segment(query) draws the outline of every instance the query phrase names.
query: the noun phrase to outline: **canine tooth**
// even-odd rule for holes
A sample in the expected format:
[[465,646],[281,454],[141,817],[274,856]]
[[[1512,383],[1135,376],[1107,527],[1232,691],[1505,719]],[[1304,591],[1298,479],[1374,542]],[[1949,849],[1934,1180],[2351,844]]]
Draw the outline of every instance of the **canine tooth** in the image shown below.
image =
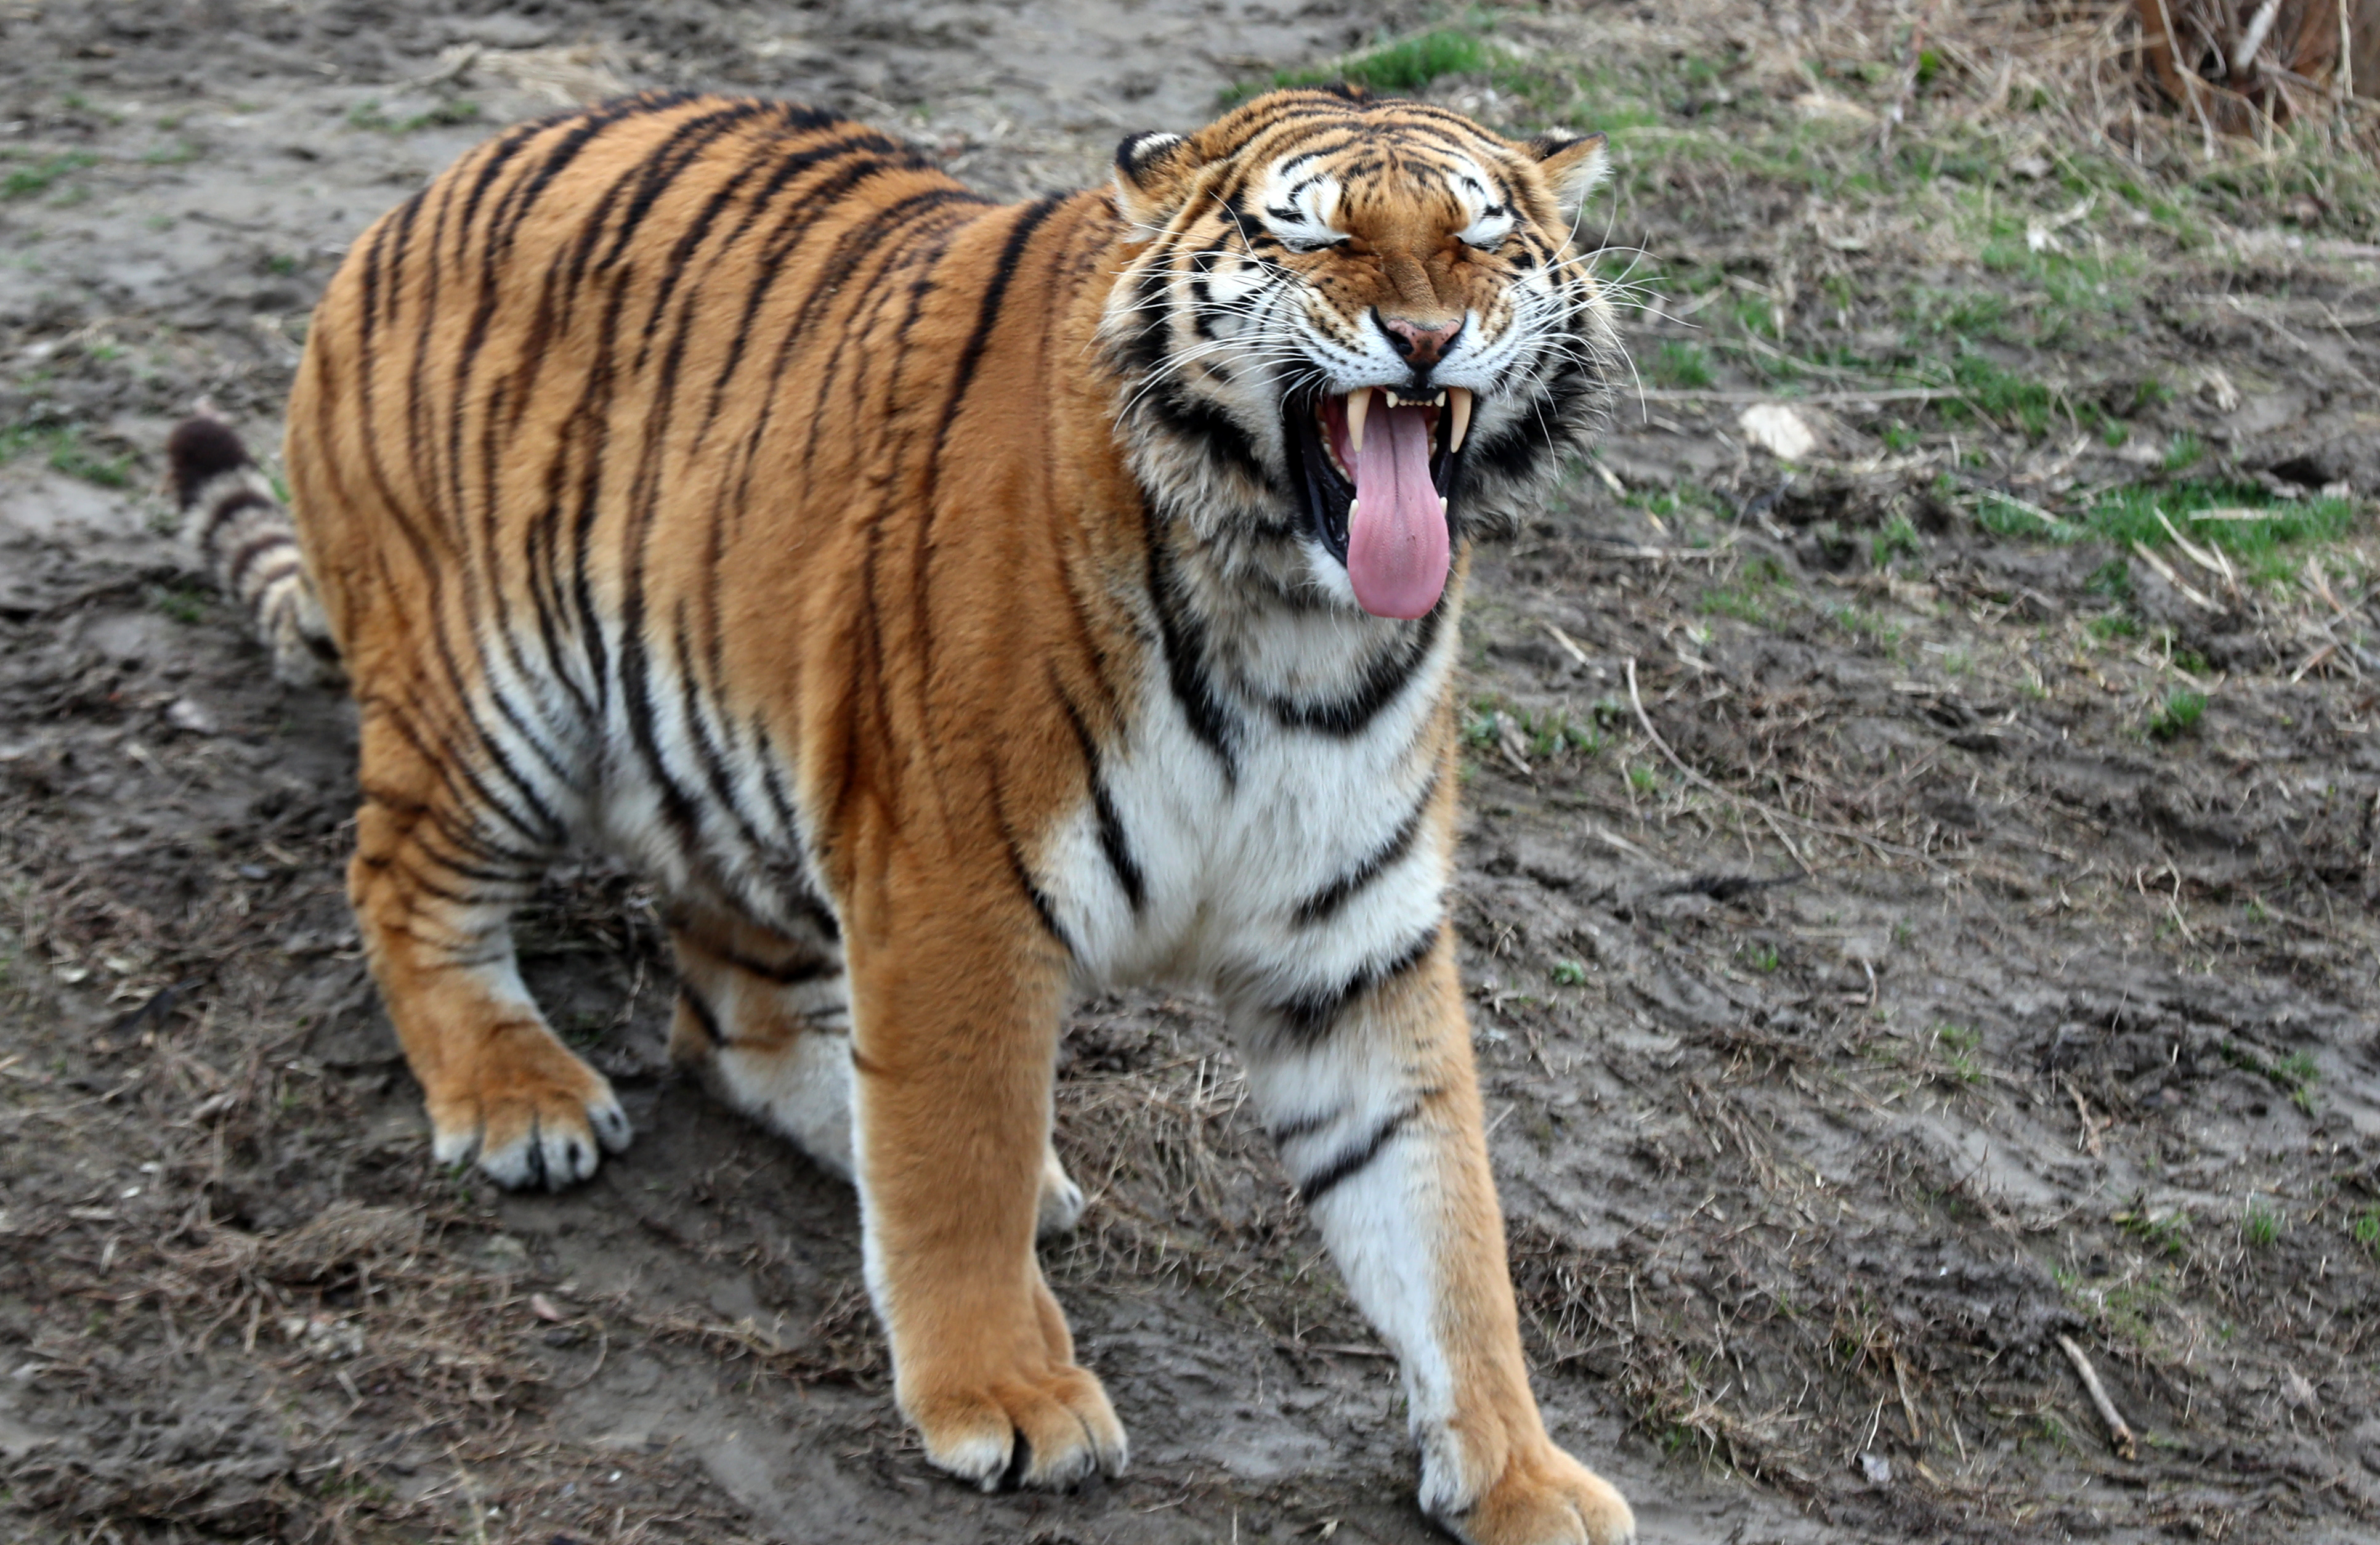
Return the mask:
[[1346,419],[1348,441],[1351,450],[1360,454],[1362,446],[1365,424],[1373,388],[1361,387],[1346,395]]
[[1351,497],[1346,517],[1348,524],[1352,528],[1355,516],[1358,503],[1358,499]]
[[1469,389],[1457,387],[1450,389],[1448,394],[1450,416],[1446,448],[1450,455],[1460,450],[1466,434],[1473,404],[1473,392]]

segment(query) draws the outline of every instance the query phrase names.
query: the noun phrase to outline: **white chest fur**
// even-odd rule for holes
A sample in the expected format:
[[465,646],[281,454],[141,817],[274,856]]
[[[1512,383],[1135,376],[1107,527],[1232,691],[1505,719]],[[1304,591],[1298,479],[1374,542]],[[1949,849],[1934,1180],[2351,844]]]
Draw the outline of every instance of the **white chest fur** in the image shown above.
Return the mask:
[[[1222,732],[1200,735],[1192,712],[1161,667],[1150,671],[1128,743],[1101,760],[1099,793],[1056,832],[1039,862],[1055,918],[1075,952],[1078,987],[1089,989],[1161,982],[1254,992],[1277,1003],[1334,989],[1378,960],[1383,948],[1427,933],[1440,916],[1445,858],[1427,815],[1439,771],[1430,728],[1451,668],[1457,628],[1450,616],[1425,649],[1388,656],[1390,687],[1378,690],[1379,637],[1352,639],[1343,614],[1333,609],[1293,614],[1236,643],[1228,664],[1209,674]],[[1353,728],[1330,709],[1358,702],[1367,711]]]

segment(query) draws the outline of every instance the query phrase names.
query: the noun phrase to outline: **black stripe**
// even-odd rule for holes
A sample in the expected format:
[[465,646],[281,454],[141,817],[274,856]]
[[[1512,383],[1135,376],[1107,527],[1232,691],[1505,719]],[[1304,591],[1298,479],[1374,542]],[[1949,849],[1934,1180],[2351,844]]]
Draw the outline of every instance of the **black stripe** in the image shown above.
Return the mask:
[[679,992],[699,1028],[714,1049],[726,1046],[728,1042],[715,1013],[704,998],[690,986],[681,983]]
[[963,349],[944,408],[928,469],[929,488],[933,486],[953,422],[959,412],[1003,305],[1005,295],[1033,234],[1065,202],[1065,195],[1050,195],[1025,206],[1003,244],[993,273],[981,297],[975,326]]
[[[518,288],[503,282],[518,222],[545,185],[593,135],[625,115],[615,111],[589,115],[540,169],[506,187],[490,211],[487,227],[477,231],[479,286],[477,300],[449,373],[450,494],[456,521],[468,518],[470,505],[466,496],[465,432],[474,377],[501,296]],[[522,679],[557,679],[573,700],[583,721],[593,704],[565,664],[558,630],[535,556],[540,522],[529,522],[523,541],[527,586],[545,658],[540,668],[531,666],[514,622],[511,589],[498,580],[488,587],[495,636],[513,669]],[[503,505],[501,483],[504,464],[500,439],[508,391],[522,381],[517,371],[495,382],[482,408],[480,449],[483,551],[492,556],[504,551],[499,518]],[[480,203],[504,168],[550,126],[535,126],[499,141],[486,159],[464,205],[457,268],[468,268]],[[568,783],[571,771],[542,737],[524,735],[553,774]],[[532,373],[542,349],[528,354]]]
[[[694,255],[712,227],[750,177],[767,164],[764,156],[772,146],[766,144],[753,148],[733,176],[715,189],[694,219],[686,225],[663,263],[660,280],[645,325],[644,341],[631,369],[640,371],[644,368],[651,343],[661,326],[663,315]],[[695,294],[689,293],[686,309],[689,317],[695,310]]]
[[1133,855],[1119,815],[1115,809],[1102,774],[1102,760],[1095,738],[1074,700],[1055,680],[1054,668],[1051,684],[1075,736],[1084,760],[1087,781],[1092,796],[1101,851],[1135,917],[1144,910],[1146,902],[1146,877]]
[[1335,1123],[1342,1113],[1336,1109],[1293,1119],[1269,1130],[1277,1148],[1298,1138],[1314,1134]]
[[1432,926],[1393,957],[1369,965],[1335,988],[1313,990],[1275,1005],[1274,1012],[1293,1039],[1311,1043],[1329,1034],[1347,1010],[1363,997],[1421,966],[1434,951],[1443,928],[1443,923]]
[[1167,431],[1194,442],[1209,457],[1271,493],[1283,492],[1271,468],[1266,465],[1245,431],[1219,405],[1190,395],[1177,382],[1141,395],[1141,407]]
[[1434,775],[1428,787],[1388,842],[1355,867],[1299,904],[1293,913],[1293,920],[1298,927],[1310,927],[1330,920],[1356,894],[1410,852],[1438,794],[1438,775]]
[[[697,443],[718,417],[728,386],[749,347],[752,324],[791,255],[809,228],[838,207],[844,196],[863,181],[881,172],[899,169],[900,162],[882,154],[858,155],[887,142],[874,133],[859,133],[813,146],[788,158],[757,196],[749,222],[798,174],[853,157],[815,187],[803,189],[786,213],[771,230],[752,265],[755,280],[747,294],[723,361],[712,383]],[[722,245],[722,251],[732,249],[746,231],[740,224]]]
[[[880,207],[868,218],[846,228],[819,266],[817,282],[782,340],[771,372],[769,402],[774,404],[776,385],[786,372],[792,350],[825,321],[832,303],[858,291],[861,298],[842,317],[832,348],[813,369],[812,405],[805,460],[817,466],[822,442],[836,421],[827,407],[848,354],[858,353],[863,381],[867,365],[883,363],[886,351],[876,321],[902,294],[892,276],[907,259],[918,227],[935,212],[953,206],[984,207],[988,201],[967,189],[947,187],[927,189]],[[929,289],[911,286],[911,305],[900,331],[903,343]],[[903,240],[886,252],[883,264],[872,274],[863,274],[860,265],[898,234]],[[855,410],[868,417],[864,389],[854,388]],[[897,371],[898,342],[892,355]]]
[[681,174],[711,146],[748,120],[767,111],[768,104],[756,101],[727,102],[673,126],[664,140],[648,152],[640,164],[642,175],[612,237],[610,249],[594,265],[601,271],[619,264],[642,223]]
[[941,468],[952,429],[964,408],[983,355],[1001,317],[1007,294],[1033,237],[1066,201],[1067,195],[1051,194],[1023,206],[1002,246],[994,269],[979,298],[975,323],[957,362],[925,469],[923,505],[912,548],[909,592],[916,630],[916,648],[921,658],[930,660],[934,634],[927,605],[933,590],[928,569],[936,546],[934,529],[941,503]]
[[513,238],[548,185],[573,163],[590,141],[609,128],[630,118],[661,113],[692,102],[693,95],[682,92],[649,92],[604,105],[583,115],[565,114],[552,120],[551,127],[571,126],[533,173],[515,183],[506,192],[492,218],[489,237],[491,244],[509,251]]
[[[706,434],[721,409],[729,382],[746,353],[752,323],[780,274],[792,266],[789,260],[812,227],[832,213],[861,184],[880,174],[909,168],[887,160],[861,159],[848,162],[815,188],[806,189],[788,217],[772,232],[755,265],[759,276],[749,294],[725,364],[714,381],[700,433]],[[805,341],[800,329],[789,326],[779,340],[766,384],[751,394],[760,403],[752,425],[735,454],[740,469],[729,505],[739,514],[748,506],[752,479],[778,405],[781,387],[798,345]],[[832,288],[844,275],[820,270],[814,284]]]
[[1360,1141],[1344,1150],[1316,1173],[1299,1182],[1298,1188],[1303,1204],[1309,1210],[1339,1185],[1354,1176],[1379,1156],[1390,1140],[1418,1115],[1421,1108],[1417,1103],[1390,1115]]
[[1076,952],[1057,918],[1053,905],[1031,873],[1021,849],[1012,833],[1006,837],[1005,848],[1014,876],[1028,900],[1043,927],[1071,958]]
[[[707,695],[698,679],[687,630],[686,599],[679,598],[674,644],[685,708],[684,716],[691,734],[693,754],[710,787],[714,808],[723,809],[733,820],[749,852],[765,852],[770,846],[739,800],[731,766],[713,736],[709,718],[703,711]],[[721,728],[732,736],[732,725],[722,723]]]
[[[415,864],[409,861],[401,853],[394,856],[388,867],[395,870],[413,890],[459,906],[476,906],[483,905],[490,899],[486,889],[469,891],[458,890],[438,883]],[[413,931],[409,919],[399,927],[410,936],[434,944],[439,942]],[[525,896],[533,888],[523,885],[520,890]]]
[[1268,704],[1283,728],[1307,730],[1346,739],[1363,732],[1376,716],[1399,697],[1428,657],[1449,609],[1444,596],[1400,642],[1374,657],[1356,690],[1343,698],[1305,704],[1276,697]]
[[264,604],[265,594],[275,585],[300,573],[301,566],[294,556],[285,561],[270,564],[260,571],[245,578],[234,591],[246,603],[260,607]]
[[481,161],[465,201],[462,225],[468,229],[475,223],[480,203],[503,170],[545,128],[544,125],[531,123],[518,126],[484,149]]
[[271,511],[278,511],[278,502],[268,494],[250,486],[245,486],[225,494],[208,509],[200,541],[202,547],[211,545],[221,527],[234,515],[244,509],[260,507]]
[[730,967],[782,986],[797,985],[832,978],[841,974],[843,968],[838,962],[823,955],[815,955],[787,964],[766,963],[710,941],[697,946]]
[[1222,768],[1227,786],[1236,786],[1237,771],[1232,724],[1208,672],[1205,627],[1192,612],[1173,567],[1167,535],[1154,508],[1145,508],[1149,590],[1159,623],[1169,686],[1194,736],[1216,756]]
[[253,538],[234,551],[222,565],[222,582],[225,589],[237,594],[239,590],[249,567],[263,555],[279,548],[296,546],[296,539],[289,529],[278,529]]
[[1145,878],[1130,850],[1118,815],[1104,784],[1093,784],[1095,809],[1101,850],[1125,895],[1132,910],[1136,916],[1144,910],[1146,900]]

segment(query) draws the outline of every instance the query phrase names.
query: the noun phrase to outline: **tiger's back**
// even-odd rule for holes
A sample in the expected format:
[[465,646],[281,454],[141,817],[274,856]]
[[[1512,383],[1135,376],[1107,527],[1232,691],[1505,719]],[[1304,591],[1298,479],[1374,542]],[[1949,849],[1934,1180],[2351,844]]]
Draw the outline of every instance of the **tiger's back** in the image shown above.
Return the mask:
[[[1128,509],[1126,489],[1050,489],[1087,462],[1001,432],[1080,383],[1049,364],[1063,333],[1078,354],[1098,317],[1052,316],[1043,267],[1083,264],[1112,241],[1112,213],[1092,196],[998,210],[884,135],[780,103],[650,97],[515,130],[485,145],[363,236],[322,302],[292,401],[286,452],[300,536],[349,671],[376,683],[366,708],[407,739],[461,740],[521,838],[552,845],[590,823],[672,879],[731,882],[793,849],[803,794],[760,775],[813,741],[812,771],[881,797],[901,780],[868,721],[886,712],[923,717],[913,745],[984,733],[928,707],[917,666],[929,651],[945,700],[995,712],[1002,746],[1016,739],[1015,695],[1048,687],[1006,666],[1052,652],[1041,614],[979,602],[1052,579],[1055,566],[1119,556],[1056,550],[1054,530],[998,514],[1071,500]],[[936,613],[968,615],[969,636],[935,651]],[[742,889],[765,907],[782,876]]]

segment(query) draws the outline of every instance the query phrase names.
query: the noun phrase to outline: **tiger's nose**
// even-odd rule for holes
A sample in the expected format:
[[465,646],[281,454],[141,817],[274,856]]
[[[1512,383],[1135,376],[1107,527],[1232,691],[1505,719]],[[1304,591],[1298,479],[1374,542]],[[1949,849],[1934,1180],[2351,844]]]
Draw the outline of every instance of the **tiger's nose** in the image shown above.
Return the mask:
[[1461,319],[1446,323],[1427,324],[1402,318],[1386,316],[1375,311],[1376,320],[1393,349],[1417,371],[1426,371],[1442,360],[1464,325]]

